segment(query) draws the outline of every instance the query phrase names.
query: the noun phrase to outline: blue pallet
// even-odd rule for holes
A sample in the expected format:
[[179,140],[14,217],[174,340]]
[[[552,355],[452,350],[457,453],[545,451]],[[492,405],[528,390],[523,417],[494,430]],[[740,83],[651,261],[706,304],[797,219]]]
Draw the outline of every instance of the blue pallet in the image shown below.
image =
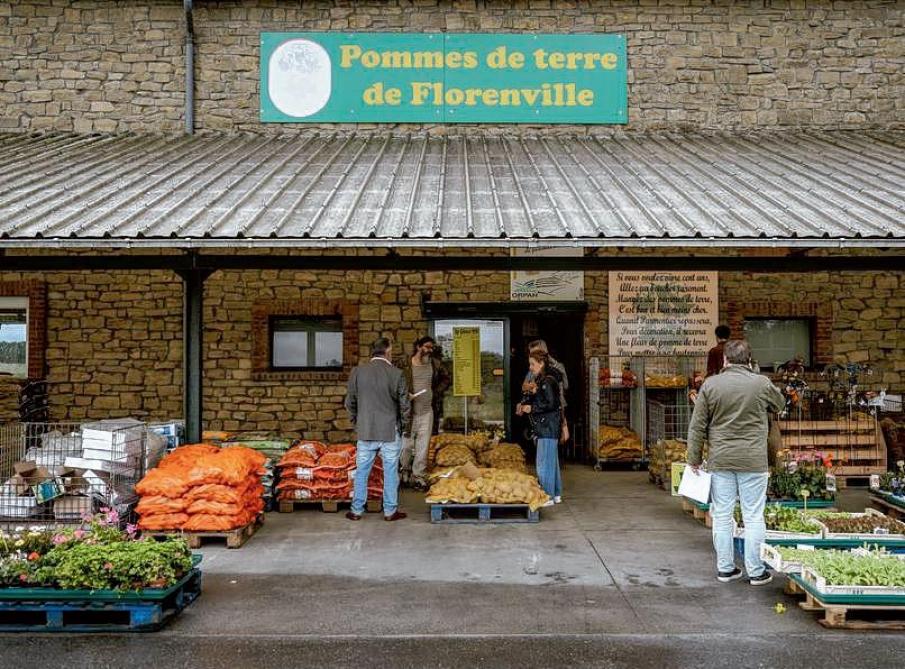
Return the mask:
[[[523,523],[536,523],[540,521],[539,509],[533,511],[525,504],[465,504],[450,503],[446,504],[430,504],[431,523],[444,524],[500,524]],[[511,516],[514,511],[518,516]]]
[[195,568],[171,588],[167,589],[167,597],[148,599],[125,598],[119,601],[108,598],[78,600],[37,598],[29,598],[25,594],[21,600],[0,600],[0,632],[146,632],[158,630],[181,612],[201,594],[202,584],[201,569]]

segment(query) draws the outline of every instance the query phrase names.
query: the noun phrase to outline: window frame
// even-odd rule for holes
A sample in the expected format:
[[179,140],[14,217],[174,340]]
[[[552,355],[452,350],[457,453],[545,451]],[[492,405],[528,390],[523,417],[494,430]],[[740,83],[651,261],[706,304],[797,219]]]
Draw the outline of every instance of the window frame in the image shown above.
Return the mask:
[[[299,300],[255,300],[251,307],[252,364],[251,377],[253,381],[264,382],[342,383],[346,381],[361,354],[359,338],[359,303],[346,300],[320,299]],[[271,316],[291,318],[302,318],[321,317],[341,320],[343,335],[343,368],[310,368],[280,371],[271,369],[271,342],[269,320]]]
[[[742,324],[742,332],[747,340],[748,336],[745,327],[749,322],[780,321],[799,321],[807,324],[808,334],[808,359],[804,361],[805,371],[814,371],[817,367],[815,360],[817,353],[817,348],[816,333],[818,324],[816,318],[812,316],[796,315],[782,316],[760,315],[746,315]],[[773,373],[777,373],[777,369],[773,364],[774,360],[766,361],[762,361],[755,356],[759,366],[762,371]]]
[[[316,335],[320,332],[339,333],[342,338],[340,356],[344,358],[345,344],[345,335],[342,318],[327,316],[293,315],[282,315],[272,314],[268,317],[269,371],[275,372],[288,372],[309,371],[320,372],[341,371],[344,366],[344,359],[340,360],[340,365],[322,365],[310,364],[312,360],[316,360]],[[276,346],[274,340],[276,332],[275,325],[280,321],[296,321],[310,323],[312,327],[298,330],[282,330],[284,331],[305,332],[307,336],[307,357],[309,364],[305,365],[276,365],[274,359]],[[333,327],[329,329],[322,329],[315,327],[319,323],[332,323]]]
[[26,296],[0,296],[0,312],[24,311],[25,315],[25,350],[24,375],[15,375],[1,374],[0,378],[20,380],[24,380],[30,377],[29,373],[30,365],[30,348],[32,335],[31,328],[30,309],[29,298]]

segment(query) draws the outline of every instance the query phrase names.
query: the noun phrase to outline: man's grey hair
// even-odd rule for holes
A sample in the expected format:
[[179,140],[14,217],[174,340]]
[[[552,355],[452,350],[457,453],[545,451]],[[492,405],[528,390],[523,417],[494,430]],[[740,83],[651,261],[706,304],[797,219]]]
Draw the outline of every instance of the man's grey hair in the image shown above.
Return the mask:
[[548,348],[546,342],[542,339],[538,339],[530,342],[529,345],[529,351],[539,350],[545,353],[549,353]]
[[740,364],[744,365],[750,363],[752,356],[752,352],[749,343],[745,340],[730,340],[725,343],[723,351],[727,361],[731,364]]
[[380,337],[372,343],[371,350],[372,357],[377,357],[384,356],[391,347],[392,345],[391,341],[385,337]]

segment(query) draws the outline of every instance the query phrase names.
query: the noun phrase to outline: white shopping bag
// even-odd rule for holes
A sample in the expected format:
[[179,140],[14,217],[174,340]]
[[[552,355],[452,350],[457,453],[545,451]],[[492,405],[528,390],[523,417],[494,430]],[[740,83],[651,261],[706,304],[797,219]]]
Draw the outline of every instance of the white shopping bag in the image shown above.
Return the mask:
[[678,492],[679,495],[702,503],[708,503],[710,498],[711,478],[711,474],[701,469],[695,474],[690,465],[686,465],[682,477]]

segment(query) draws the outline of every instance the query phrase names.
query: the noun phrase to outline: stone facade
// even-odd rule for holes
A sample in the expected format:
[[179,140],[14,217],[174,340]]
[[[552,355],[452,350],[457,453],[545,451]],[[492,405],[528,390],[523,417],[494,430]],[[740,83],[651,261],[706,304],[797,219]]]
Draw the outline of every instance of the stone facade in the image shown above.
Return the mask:
[[[716,2],[689,0],[636,2],[624,0],[391,0],[299,2],[236,0],[196,3],[196,124],[200,131],[298,132],[299,125],[258,123],[258,48],[260,31],[563,32],[621,32],[627,34],[629,50],[629,132],[659,130],[714,130],[787,127],[856,128],[905,126],[905,53],[901,47],[905,30],[905,5],[881,0],[838,2],[811,0]],[[0,4],[0,131],[182,132],[184,107],[184,23],[182,1],[136,2],[129,0],[19,0]],[[514,126],[506,132],[612,132],[612,127]]]
[[[422,296],[437,302],[489,302],[509,300],[509,274],[498,272],[391,272],[375,271],[321,272],[261,270],[216,272],[205,283],[204,384],[204,428],[235,430],[283,430],[331,440],[349,439],[351,426],[342,407],[347,373],[298,373],[270,376],[255,369],[260,362],[260,308],[276,304],[283,313],[298,308],[308,314],[341,313],[345,321],[353,319],[357,335],[346,344],[346,363],[354,364],[367,354],[370,341],[387,334],[404,350],[429,327],[420,307]],[[53,420],[133,416],[154,421],[182,415],[182,300],[180,280],[173,273],[160,271],[48,273],[44,275],[0,271],[0,282],[41,281],[47,285],[47,362]],[[757,274],[726,272],[720,274],[721,317],[737,324],[743,316],[794,315],[814,307],[818,319],[817,352],[822,361],[871,362],[882,372],[876,381],[899,393],[905,384],[905,273]],[[590,309],[585,322],[586,355],[605,355],[607,347],[607,273],[586,274],[586,294]]]
[[[182,411],[182,288],[178,278],[170,272],[85,272],[14,275],[0,271],[0,285],[39,283],[46,291],[46,347],[43,351],[50,396],[52,420],[78,420],[89,418],[132,416],[144,419],[179,416]],[[7,407],[10,393],[6,393],[0,406]],[[30,317],[39,312],[32,307]]]

